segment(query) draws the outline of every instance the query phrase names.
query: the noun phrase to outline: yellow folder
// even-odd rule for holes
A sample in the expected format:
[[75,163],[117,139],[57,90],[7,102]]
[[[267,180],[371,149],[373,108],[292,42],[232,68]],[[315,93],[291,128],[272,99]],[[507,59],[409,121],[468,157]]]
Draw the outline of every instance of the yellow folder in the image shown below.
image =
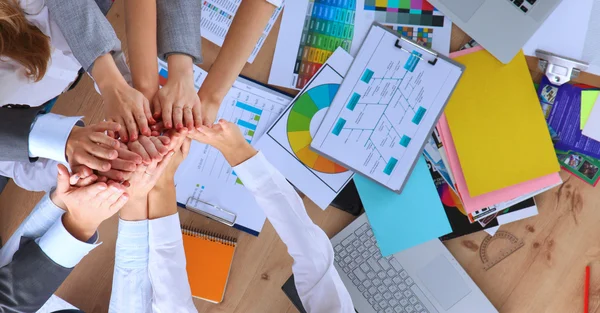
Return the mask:
[[453,94],[449,101],[445,111],[470,196],[474,197],[556,172],[560,170],[546,122],[522,51],[508,64],[502,64],[488,52],[482,49],[475,49],[470,52],[460,52],[450,57],[465,65],[466,69]]

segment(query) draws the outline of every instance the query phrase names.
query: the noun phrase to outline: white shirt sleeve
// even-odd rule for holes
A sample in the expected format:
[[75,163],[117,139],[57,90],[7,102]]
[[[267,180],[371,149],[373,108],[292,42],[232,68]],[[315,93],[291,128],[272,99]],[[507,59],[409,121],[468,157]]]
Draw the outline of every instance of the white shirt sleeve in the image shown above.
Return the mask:
[[42,237],[38,238],[36,241],[44,253],[56,263],[66,268],[73,268],[92,250],[100,244],[97,244],[98,236],[98,232],[95,232],[93,236],[86,242],[80,241],[71,235],[65,228],[62,222],[62,218],[59,218]]
[[350,296],[333,264],[334,256],[333,249],[327,235],[316,225],[312,221],[308,215],[301,199],[282,174],[273,167],[260,152],[255,156],[233,168],[243,183],[253,194],[258,204],[264,211],[267,217],[288,249],[288,253],[293,257],[294,261],[292,268],[298,293],[307,312],[314,313],[355,312]]
[[38,115],[32,126],[29,136],[29,153],[30,157],[37,157],[51,159],[63,163],[67,163],[65,151],[67,140],[74,126],[79,123],[83,117],[82,116],[74,117],[68,117],[50,113]]
[[148,273],[148,258],[149,254],[148,231],[148,220],[136,221],[126,221],[119,219],[118,231],[118,235],[116,243],[112,290],[109,307],[109,313],[133,312],[140,313],[152,313],[151,306],[152,290]]
[[179,217],[178,213],[172,215],[156,219],[149,220],[149,273],[152,289],[152,311],[156,313],[172,312],[185,313],[193,312],[198,313],[193,302],[186,269],[186,262]]

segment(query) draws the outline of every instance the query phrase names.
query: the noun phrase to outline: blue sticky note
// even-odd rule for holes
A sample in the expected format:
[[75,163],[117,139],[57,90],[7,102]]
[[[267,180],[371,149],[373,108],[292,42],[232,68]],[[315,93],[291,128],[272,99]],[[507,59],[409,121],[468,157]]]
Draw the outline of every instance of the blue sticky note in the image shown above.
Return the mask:
[[453,232],[424,158],[422,155],[418,161],[401,194],[395,192],[367,178],[356,174],[354,180],[365,210],[379,247],[383,256],[388,256],[447,234]]

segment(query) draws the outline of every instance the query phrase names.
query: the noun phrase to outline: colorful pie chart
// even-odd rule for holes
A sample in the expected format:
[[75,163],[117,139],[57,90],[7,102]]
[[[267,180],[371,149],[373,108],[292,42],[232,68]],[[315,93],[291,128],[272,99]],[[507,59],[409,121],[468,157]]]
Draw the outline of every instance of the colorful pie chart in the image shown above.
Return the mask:
[[[319,111],[328,109],[339,87],[339,84],[324,84],[312,88],[303,93],[294,103],[290,112],[287,123],[287,134],[290,146],[298,159],[308,167],[319,172],[331,174],[346,172],[347,169],[309,149],[313,138],[310,131],[311,123]],[[315,125],[319,125],[322,121],[314,121]],[[324,114],[319,114],[320,118],[324,117]]]

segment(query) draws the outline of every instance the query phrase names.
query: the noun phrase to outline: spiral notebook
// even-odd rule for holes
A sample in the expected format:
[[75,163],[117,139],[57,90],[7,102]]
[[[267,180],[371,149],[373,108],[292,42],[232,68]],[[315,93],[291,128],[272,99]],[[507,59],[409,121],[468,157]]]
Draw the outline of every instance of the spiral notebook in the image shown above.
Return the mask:
[[210,233],[206,233],[189,227],[182,226],[183,239],[183,243],[186,256],[186,268],[192,296],[215,303],[220,303],[223,299],[236,246],[236,239]]

